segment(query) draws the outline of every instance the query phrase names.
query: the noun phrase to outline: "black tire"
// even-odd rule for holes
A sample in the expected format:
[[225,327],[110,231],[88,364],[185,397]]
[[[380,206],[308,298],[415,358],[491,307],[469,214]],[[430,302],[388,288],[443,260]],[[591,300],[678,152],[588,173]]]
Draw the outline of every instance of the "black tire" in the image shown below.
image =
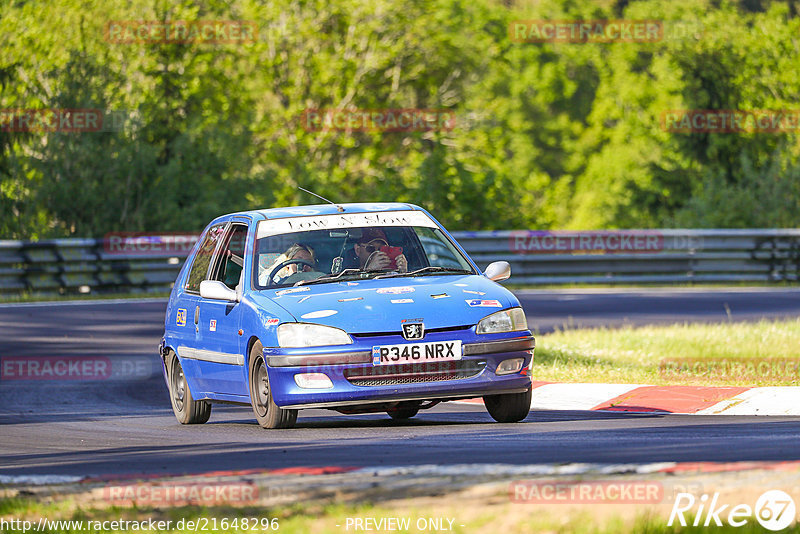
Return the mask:
[[530,411],[532,396],[532,387],[525,392],[521,393],[494,395],[482,397],[488,412],[496,422],[507,423],[519,422],[526,418]]
[[411,418],[415,416],[419,411],[419,407],[413,406],[415,407],[400,407],[387,411],[387,413],[392,419],[397,420],[406,420]]
[[182,424],[202,424],[207,422],[210,417],[212,406],[210,402],[206,401],[198,401],[194,400],[178,358],[172,351],[167,356],[167,364],[169,383],[169,390],[172,408],[177,420]]
[[297,417],[297,410],[289,410],[278,407],[274,402],[271,393],[266,365],[263,356],[263,347],[261,341],[256,341],[250,351],[249,376],[249,383],[251,402],[256,419],[261,427],[269,429],[279,429],[292,428],[295,424]]

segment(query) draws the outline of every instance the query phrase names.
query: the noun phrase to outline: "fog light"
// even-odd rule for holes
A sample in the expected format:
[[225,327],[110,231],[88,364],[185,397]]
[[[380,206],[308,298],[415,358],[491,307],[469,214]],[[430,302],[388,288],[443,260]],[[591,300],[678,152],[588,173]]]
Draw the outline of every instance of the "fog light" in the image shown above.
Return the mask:
[[307,389],[326,389],[333,388],[332,382],[328,376],[323,373],[303,373],[301,374],[296,374],[294,377],[296,383],[300,388]]
[[498,366],[496,370],[496,375],[503,375],[516,373],[520,371],[524,363],[524,358],[515,358],[502,361]]

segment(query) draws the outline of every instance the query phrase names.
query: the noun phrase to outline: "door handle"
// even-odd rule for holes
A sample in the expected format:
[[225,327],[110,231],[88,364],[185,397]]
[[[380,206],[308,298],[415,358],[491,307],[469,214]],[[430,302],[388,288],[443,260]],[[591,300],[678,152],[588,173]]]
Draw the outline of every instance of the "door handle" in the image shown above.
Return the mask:
[[199,309],[200,311],[199,305],[197,305],[195,310],[194,319],[194,324],[197,325],[199,324]]

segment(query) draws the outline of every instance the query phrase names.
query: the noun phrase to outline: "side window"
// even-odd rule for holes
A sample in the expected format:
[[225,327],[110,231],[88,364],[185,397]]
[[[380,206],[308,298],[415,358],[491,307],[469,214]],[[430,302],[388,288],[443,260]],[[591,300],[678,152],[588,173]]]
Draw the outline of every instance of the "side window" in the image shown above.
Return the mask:
[[231,289],[235,289],[239,282],[244,263],[245,245],[248,227],[241,224],[233,224],[226,236],[226,240],[221,253],[216,262],[212,271],[211,280],[222,281],[225,285]]
[[199,292],[200,284],[206,277],[213,253],[215,249],[224,229],[224,223],[210,228],[203,240],[194,258],[187,280],[185,287],[186,291]]
[[460,255],[439,231],[428,228],[415,228],[430,265],[451,268],[471,270],[471,267],[462,260],[459,260]]

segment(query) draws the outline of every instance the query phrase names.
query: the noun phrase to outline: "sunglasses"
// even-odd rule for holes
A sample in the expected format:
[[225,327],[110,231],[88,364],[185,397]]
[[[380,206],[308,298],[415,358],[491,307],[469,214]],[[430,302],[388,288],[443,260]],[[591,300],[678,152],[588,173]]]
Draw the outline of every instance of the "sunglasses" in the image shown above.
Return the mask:
[[[371,254],[378,250],[382,247],[385,246],[389,246],[387,245],[389,244],[382,240],[374,240],[367,245],[365,247],[368,253]],[[377,242],[382,244],[375,245],[373,244]]]

